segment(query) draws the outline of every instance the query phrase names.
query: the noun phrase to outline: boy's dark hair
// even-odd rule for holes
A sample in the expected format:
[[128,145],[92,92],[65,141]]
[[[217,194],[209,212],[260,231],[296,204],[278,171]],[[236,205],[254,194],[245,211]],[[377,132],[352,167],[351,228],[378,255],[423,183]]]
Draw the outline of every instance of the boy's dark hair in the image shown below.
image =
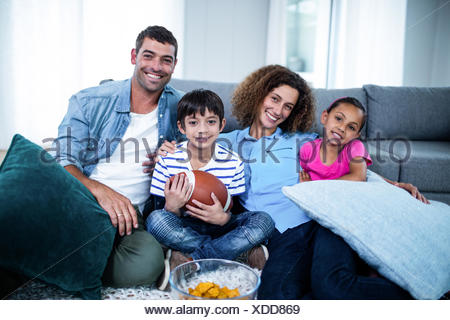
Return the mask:
[[185,128],[184,119],[188,116],[195,114],[196,112],[200,112],[203,117],[206,109],[218,116],[220,124],[221,124],[224,117],[224,107],[223,103],[221,99],[217,94],[212,91],[203,89],[198,89],[189,92],[184,95],[178,104],[177,115],[177,121],[180,121],[182,127]]
[[149,38],[157,41],[164,44],[169,43],[175,47],[175,59],[177,58],[177,54],[178,46],[176,39],[170,31],[165,28],[161,26],[153,26],[148,26],[145,30],[141,31],[137,37],[136,42],[136,55],[140,49],[145,38]]
[[328,107],[327,112],[330,113],[332,109],[336,108],[340,103],[346,103],[354,105],[358,109],[362,110],[363,114],[363,117],[361,125],[359,132],[361,132],[361,131],[364,126],[366,121],[367,115],[366,111],[362,103],[357,99],[353,97],[343,97],[336,100]]

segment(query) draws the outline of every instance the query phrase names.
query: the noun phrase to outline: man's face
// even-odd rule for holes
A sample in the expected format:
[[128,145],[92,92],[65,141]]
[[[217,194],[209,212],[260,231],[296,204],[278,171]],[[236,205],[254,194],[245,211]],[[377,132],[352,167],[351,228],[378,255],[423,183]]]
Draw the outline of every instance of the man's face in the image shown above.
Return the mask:
[[169,82],[174,71],[177,61],[175,58],[175,47],[168,43],[161,43],[155,40],[149,38],[145,38],[138,53],[134,48],[131,54],[131,61],[135,66],[134,75],[139,85],[150,93],[155,93],[161,91],[165,85]]

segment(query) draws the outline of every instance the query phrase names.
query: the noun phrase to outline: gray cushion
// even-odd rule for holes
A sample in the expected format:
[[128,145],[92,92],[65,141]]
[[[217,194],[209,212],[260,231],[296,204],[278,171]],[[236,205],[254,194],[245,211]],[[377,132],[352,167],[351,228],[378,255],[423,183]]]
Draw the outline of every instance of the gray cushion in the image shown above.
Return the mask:
[[414,140],[450,140],[450,128],[449,124],[450,114],[450,87],[434,88],[400,87],[385,87],[373,85],[366,85],[362,87],[367,91],[368,107],[368,137],[372,138],[376,138],[378,133],[382,139],[402,137]]
[[450,205],[450,193],[437,193],[423,192],[422,194],[428,199],[430,200],[439,201],[447,204]]
[[[450,169],[450,142],[440,141],[411,141],[390,140],[386,141],[380,141],[379,145],[382,150],[389,152],[399,159],[400,167],[400,174],[399,181],[411,183],[418,187],[420,191],[431,192],[450,192]],[[369,142],[373,146],[376,142]]]
[[[362,88],[353,88],[351,89],[313,89],[313,92],[316,99],[316,108],[317,106],[316,114],[316,118],[315,125],[313,128],[314,131],[322,135],[321,129],[320,118],[321,113],[329,107],[336,99],[344,97],[353,97],[359,100],[363,104],[367,112],[367,100],[365,92]],[[366,133],[367,126],[365,126],[361,132],[361,136],[364,137]]]
[[389,154],[389,153],[379,147],[377,149],[376,144],[369,142],[364,142],[365,147],[366,147],[373,162],[369,169],[374,172],[384,177],[394,181],[399,181],[400,177],[400,164],[396,155]]
[[210,90],[214,92],[219,95],[222,100],[224,104],[225,110],[225,117],[227,121],[224,132],[229,132],[238,129],[242,128],[237,122],[235,118],[231,114],[231,105],[230,101],[234,90],[237,85],[236,83],[223,83],[207,81],[186,80],[176,79],[171,79],[170,85],[179,90],[186,92],[196,89],[200,89],[201,88]]

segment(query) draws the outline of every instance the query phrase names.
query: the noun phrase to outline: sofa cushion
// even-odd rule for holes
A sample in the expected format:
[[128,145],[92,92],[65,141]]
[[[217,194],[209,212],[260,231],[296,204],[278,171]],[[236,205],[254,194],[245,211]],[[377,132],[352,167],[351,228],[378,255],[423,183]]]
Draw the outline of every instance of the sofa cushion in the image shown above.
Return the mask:
[[440,141],[419,141],[397,140],[390,140],[386,141],[370,142],[372,146],[378,144],[381,149],[396,156],[393,159],[397,158],[400,165],[400,172],[399,181],[412,183],[422,191],[429,192],[450,192],[450,170],[447,169],[450,167],[450,142]]
[[108,215],[99,205],[91,193],[76,179],[57,163],[46,151],[19,135],[15,135],[7,154],[0,168],[0,253],[0,267],[19,273],[31,278],[37,278],[71,292],[80,292],[83,298],[100,299],[101,277],[111,251],[115,234]]
[[[367,111],[367,100],[365,91],[361,88],[353,88],[349,89],[313,89],[313,93],[316,99],[316,117],[315,124],[313,130],[321,135],[322,126],[320,123],[320,117],[321,113],[329,107],[336,99],[344,97],[353,97],[359,100],[363,104]],[[361,133],[361,137],[363,138],[366,136],[367,128],[367,124],[363,129]]]
[[370,142],[365,141],[363,142],[372,160],[372,165],[368,168],[372,171],[384,177],[394,181],[399,181],[400,177],[400,164],[396,155],[390,154],[377,145]]
[[412,140],[450,140],[450,128],[449,124],[450,114],[450,87],[434,88],[402,87],[393,87],[370,85],[362,86],[367,93],[368,105],[368,138],[375,139],[378,135],[384,139],[390,139],[400,137],[406,138]]
[[429,192],[428,192],[420,192],[429,200],[439,201],[448,204],[446,205],[450,205],[450,193]]
[[231,114],[231,99],[233,92],[237,85],[236,83],[223,83],[207,81],[186,80],[176,79],[171,79],[170,85],[179,90],[186,92],[196,89],[200,89],[201,88],[210,90],[214,92],[219,95],[222,100],[224,104],[225,112],[225,117],[227,122],[223,132],[228,132],[232,131],[236,129],[242,129],[235,118]]
[[404,190],[387,183],[368,170],[368,182],[358,182],[335,180],[306,182],[283,188],[283,193],[307,212],[309,216],[325,227],[342,237],[360,256],[380,273],[411,293],[416,299],[437,299],[450,290],[450,206],[439,202],[433,202],[430,206],[417,200]]

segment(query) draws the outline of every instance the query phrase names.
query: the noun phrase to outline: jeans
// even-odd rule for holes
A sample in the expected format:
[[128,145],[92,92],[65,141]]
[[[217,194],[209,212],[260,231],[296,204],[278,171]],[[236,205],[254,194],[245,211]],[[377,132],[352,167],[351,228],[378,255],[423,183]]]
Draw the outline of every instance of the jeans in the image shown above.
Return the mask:
[[193,259],[216,258],[233,260],[241,253],[246,251],[266,240],[271,234],[274,228],[274,223],[270,216],[264,212],[252,212],[248,211],[237,214],[232,214],[230,220],[223,226],[215,225],[207,223],[195,218],[187,217],[179,217],[172,213],[165,210],[154,210],[148,217],[146,221],[147,231],[153,235],[158,241],[166,246],[182,252],[190,254]]
[[410,294],[386,278],[364,276],[357,274],[358,258],[356,254],[342,238],[336,235],[327,229],[320,226],[316,233],[316,238],[314,242],[314,249],[311,273],[311,281],[313,297],[316,299],[411,299]]
[[261,277],[261,284],[258,293],[258,299],[273,299],[279,300],[298,299],[303,297],[311,291],[310,284],[310,274],[312,259],[313,244],[315,232],[318,226],[313,220],[293,228],[288,229],[282,233],[277,230],[274,231],[268,243],[269,258],[264,267]]

